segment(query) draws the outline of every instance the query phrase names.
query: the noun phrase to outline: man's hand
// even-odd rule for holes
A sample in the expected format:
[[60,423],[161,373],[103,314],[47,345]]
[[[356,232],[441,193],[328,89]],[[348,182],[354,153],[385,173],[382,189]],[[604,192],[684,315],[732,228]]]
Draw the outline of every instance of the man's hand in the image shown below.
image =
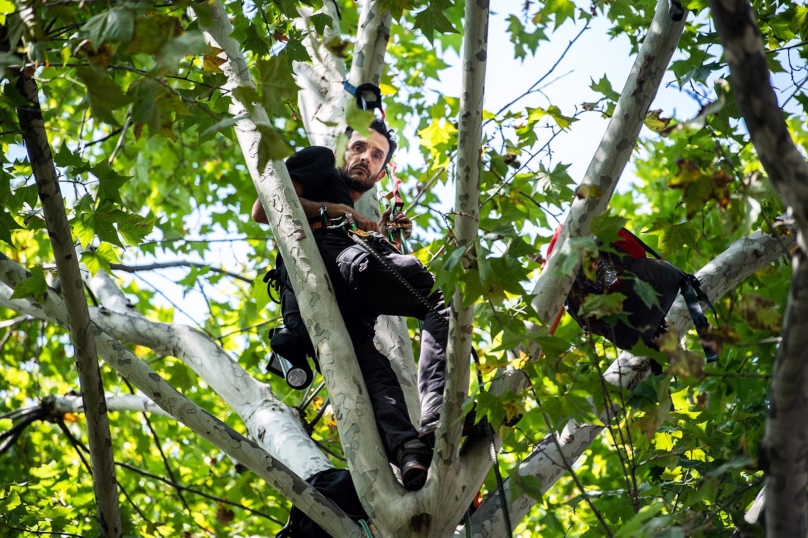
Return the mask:
[[402,212],[397,212],[391,219],[392,210],[388,208],[382,215],[378,225],[379,231],[382,235],[387,236],[391,224],[395,224],[394,229],[400,229],[404,238],[410,238],[412,231],[412,221]]
[[357,211],[351,211],[351,214],[356,225],[359,229],[369,232],[374,232],[385,233],[380,230],[380,225],[375,222],[371,219],[362,214]]

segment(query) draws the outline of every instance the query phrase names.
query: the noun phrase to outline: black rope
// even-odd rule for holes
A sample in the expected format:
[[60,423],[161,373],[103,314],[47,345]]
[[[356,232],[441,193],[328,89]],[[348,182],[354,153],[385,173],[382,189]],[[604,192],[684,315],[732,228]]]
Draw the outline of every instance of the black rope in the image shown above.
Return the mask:
[[[439,319],[448,328],[450,322],[417,290],[402,276],[388,260],[373,248],[358,234],[349,229],[349,236],[356,242],[362,246],[396,277],[401,281],[403,285]],[[505,492],[504,483],[498,462],[498,456],[494,439],[493,426],[484,418],[486,422],[486,429],[489,445],[489,455],[494,469],[501,509],[503,513],[507,536],[512,538],[513,534]],[[478,385],[482,391],[484,384],[478,355],[472,346],[472,356],[475,362]]]

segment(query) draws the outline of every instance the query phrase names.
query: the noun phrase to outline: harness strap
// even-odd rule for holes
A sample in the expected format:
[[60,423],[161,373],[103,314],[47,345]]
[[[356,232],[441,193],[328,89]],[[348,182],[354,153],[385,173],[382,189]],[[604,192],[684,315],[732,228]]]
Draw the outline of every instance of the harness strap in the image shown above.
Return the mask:
[[381,111],[382,120],[386,120],[386,114],[382,106],[381,89],[377,86],[370,83],[365,83],[355,87],[346,80],[343,80],[343,86],[346,91],[355,97],[357,105],[361,110],[371,110],[377,108]]
[[[682,279],[680,286],[680,291],[683,297],[691,318],[697,331],[700,336],[706,336],[709,331],[710,327],[707,317],[703,313],[699,300],[706,300],[717,319],[717,315],[712,304],[707,296],[700,288],[698,280],[694,275],[687,274]],[[719,357],[713,349],[703,344],[702,346],[708,363],[717,361]]]

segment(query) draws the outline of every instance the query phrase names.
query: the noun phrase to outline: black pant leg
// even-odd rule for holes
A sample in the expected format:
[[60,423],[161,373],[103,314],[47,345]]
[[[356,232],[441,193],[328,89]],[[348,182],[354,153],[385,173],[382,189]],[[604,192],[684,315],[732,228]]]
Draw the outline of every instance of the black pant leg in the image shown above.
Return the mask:
[[373,340],[376,315],[366,310],[358,297],[359,276],[367,266],[367,252],[359,251],[353,241],[344,236],[334,234],[325,236],[318,240],[318,245],[333,285],[342,316],[352,340],[360,369],[368,390],[368,394],[385,450],[390,460],[395,463],[395,449],[402,443],[419,435],[410,421],[403,392],[388,359],[375,346]]
[[[448,325],[449,309],[440,290],[433,291],[434,277],[415,256],[402,255],[380,246],[377,250],[400,276],[397,276],[372,255],[367,256],[366,265],[358,276],[357,298],[363,310],[375,315],[388,315],[414,317],[424,322],[422,333],[418,380],[420,394],[422,398],[429,392],[436,392],[442,394],[445,382],[446,349],[448,341]],[[428,308],[420,298],[403,282],[402,278],[422,297],[426,299],[432,308]]]

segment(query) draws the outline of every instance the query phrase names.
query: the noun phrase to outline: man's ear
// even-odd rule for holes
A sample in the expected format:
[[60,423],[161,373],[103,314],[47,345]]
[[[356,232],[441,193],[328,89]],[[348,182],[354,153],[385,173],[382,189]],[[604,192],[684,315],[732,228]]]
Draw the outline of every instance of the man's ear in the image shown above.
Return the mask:
[[376,179],[376,183],[377,182],[381,181],[385,176],[386,178],[387,171],[387,167],[385,166],[380,172],[377,177]]

